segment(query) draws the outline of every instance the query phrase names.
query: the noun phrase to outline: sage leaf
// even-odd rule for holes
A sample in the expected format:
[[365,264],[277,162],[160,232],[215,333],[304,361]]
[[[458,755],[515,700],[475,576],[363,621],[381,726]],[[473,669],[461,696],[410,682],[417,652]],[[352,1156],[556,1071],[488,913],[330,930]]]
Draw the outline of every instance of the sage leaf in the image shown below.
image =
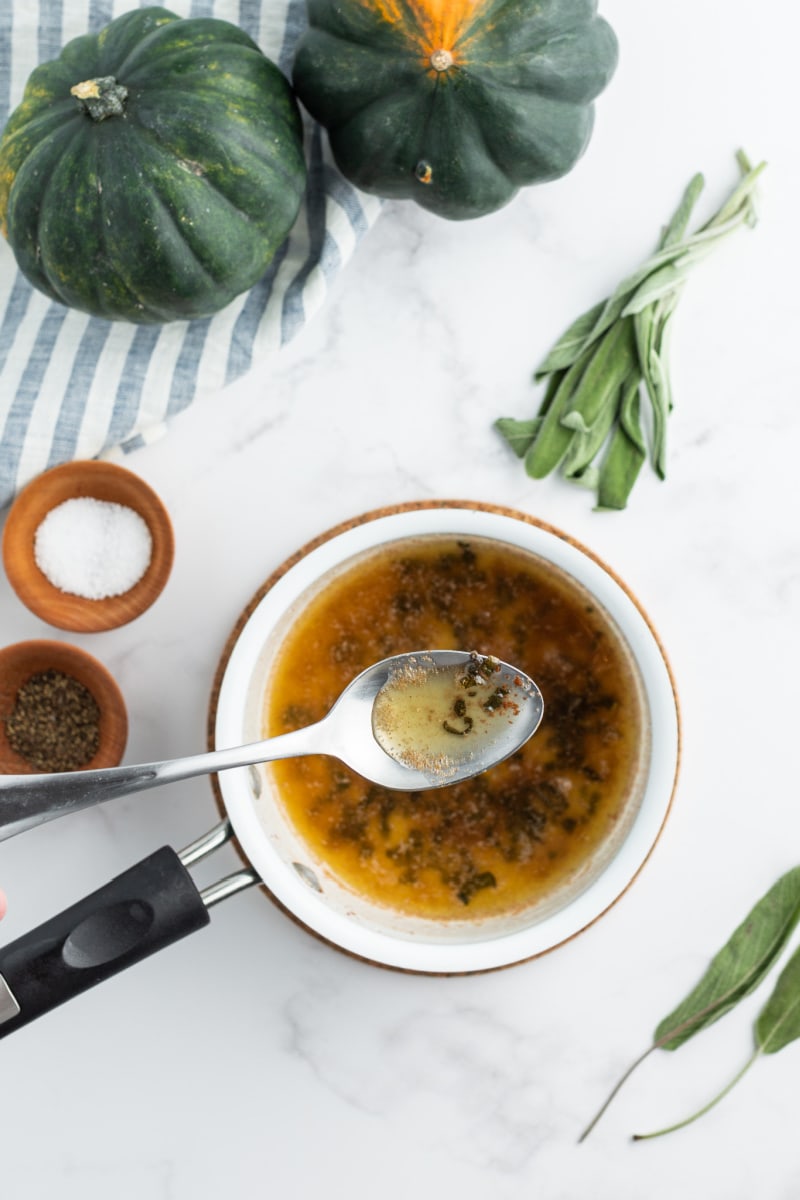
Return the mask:
[[579,412],[586,428],[592,428],[611,398],[616,395],[627,377],[634,368],[636,360],[636,344],[632,320],[621,320],[611,327],[595,345],[594,351],[569,401],[562,423],[566,423],[567,417]]
[[534,376],[535,380],[544,379],[554,372],[571,366],[579,356],[589,336],[595,328],[598,320],[606,305],[602,302],[578,318],[564,333],[537,369]]
[[566,411],[572,394],[595,348],[590,345],[567,371],[560,373],[556,390],[546,407],[541,426],[524,459],[525,470],[532,478],[543,478],[561,463],[573,437],[573,431],[561,424],[561,418]]
[[773,1054],[800,1038],[800,948],[793,954],[780,974],[773,992],[757,1017],[754,1027],[755,1048],[753,1053],[734,1077],[714,1098],[687,1118],[651,1133],[634,1135],[634,1140],[652,1139],[678,1130],[692,1123],[705,1114],[727,1096],[761,1054]]
[[[582,414],[578,411],[569,410],[561,419],[561,424],[566,428],[581,435],[588,435],[591,431],[592,427],[587,424]],[[575,444],[573,438],[571,444]],[[566,463],[566,458],[563,463]]]
[[643,461],[646,451],[645,440],[641,425],[640,414],[640,394],[638,378],[632,378],[628,387],[624,390],[620,406],[619,415],[620,427],[633,445],[639,452]]
[[660,1022],[655,1031],[654,1045],[669,1050],[675,1050],[702,1029],[715,1022],[758,986],[777,959],[800,920],[800,867],[795,867],[782,876],[755,905],[714,958],[696,986],[679,1005]]
[[659,245],[659,249],[665,249],[677,244],[683,239],[685,233],[697,202],[704,187],[704,176],[698,172],[690,181],[685,190],[678,207],[664,230]]
[[[657,1025],[651,1046],[628,1068],[582,1134],[581,1141],[589,1134],[633,1071],[657,1048],[674,1050],[725,1015],[761,983],[777,960],[800,921],[800,867],[795,867],[781,876],[754,906],[713,959],[696,985],[680,1003]],[[789,977],[781,992],[790,992],[793,980],[797,980],[797,993],[800,998],[800,950],[783,971]],[[758,1037],[767,1042],[770,1029],[776,1027],[770,1037],[778,1038],[777,1026],[770,1000],[764,1011],[768,1013]],[[800,1012],[793,1018],[800,1029]],[[783,1003],[782,999],[776,1003],[778,1012]]]
[[619,423],[612,435],[608,450],[599,472],[597,486],[597,511],[611,511],[624,509],[646,457],[645,443],[640,420],[639,377],[632,377],[623,393],[620,405]]
[[662,298],[670,295],[680,288],[685,279],[686,266],[689,261],[689,256],[684,256],[651,273],[632,294],[621,314],[622,318],[640,313]]
[[[706,224],[705,229],[724,224],[736,217],[740,210],[749,208],[749,202],[758,177],[765,167],[764,162],[757,167],[753,168],[745,152],[740,149],[735,156],[743,177],[737,187],[723,206]],[[754,214],[751,208],[745,215],[752,218]]]
[[664,479],[666,475],[666,451],[667,419],[672,407],[671,387],[668,373],[663,362],[663,345],[669,322],[659,314],[660,304],[652,309],[645,309],[634,317],[634,328],[641,372],[652,409],[652,435],[651,458],[653,467],[660,479]]
[[572,482],[582,487],[595,491],[597,490],[599,482],[599,469],[595,466],[590,464],[580,469],[575,469],[570,473],[569,477]]
[[762,1053],[772,1054],[777,1052],[800,1037],[800,948],[791,957],[778,978],[774,991],[756,1020],[755,1027],[756,1045]]
[[498,418],[494,425],[504,437],[513,451],[518,457],[523,458],[538,432],[542,422],[541,416],[528,420],[518,420],[511,418]]
[[[565,424],[572,418],[575,423],[571,425],[576,434],[563,461],[562,468],[565,476],[585,486],[590,486],[586,473],[601,446],[605,443],[609,433],[616,419],[619,400],[619,387],[616,393],[609,395],[605,404],[591,426],[585,425],[583,417],[577,412],[572,412],[563,418]],[[578,428],[577,421],[582,424],[584,428]],[[594,485],[594,473],[591,484]]]
[[[547,383],[547,392],[537,414],[542,423],[522,429],[524,423],[501,417],[494,426],[509,442],[532,478],[540,479],[558,469],[568,480],[596,489],[598,509],[624,509],[648,452],[652,468],[660,480],[666,477],[668,417],[673,408],[668,349],[672,314],[691,272],[716,246],[740,227],[756,224],[755,190],[765,163],[753,168],[742,151],[736,155],[742,178],[718,211],[694,233],[688,232],[691,218],[705,182],[699,173],[689,182],[674,213],[662,231],[654,255],[620,283],[609,298],[588,309],[569,326],[535,370],[534,381]],[[651,412],[649,446],[643,436],[639,406],[633,406],[633,380],[649,401]],[[628,429],[622,425],[623,410],[628,418]],[[627,397],[624,407],[618,399],[621,392]],[[611,404],[616,413],[608,423]]]
[[556,371],[550,377],[546,391],[537,415],[529,420],[520,420],[513,418],[498,418],[495,423],[495,427],[504,436],[510,447],[518,457],[523,458],[541,429],[544,417],[551,406],[565,372]]

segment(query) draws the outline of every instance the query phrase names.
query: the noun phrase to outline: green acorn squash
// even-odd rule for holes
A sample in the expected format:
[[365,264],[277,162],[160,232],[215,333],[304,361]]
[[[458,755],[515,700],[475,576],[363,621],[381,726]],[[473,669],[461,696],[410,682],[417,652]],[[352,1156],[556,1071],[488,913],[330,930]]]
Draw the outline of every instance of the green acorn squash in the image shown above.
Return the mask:
[[385,197],[410,198],[446,218],[475,218],[501,207],[524,185],[555,179],[570,170],[585,149],[592,129],[593,101],[610,79],[617,62],[617,39],[608,24],[596,14],[596,0],[308,0],[309,29],[298,45],[293,72],[295,92],[314,118],[327,127],[334,156],[344,175],[362,189]]
[[295,221],[306,176],[299,111],[287,80],[245,33],[232,24],[214,19],[182,19],[161,8],[147,7],[120,16],[99,33],[71,40],[57,60],[40,65],[30,77],[22,102],[10,118],[0,142],[0,221],[22,271],[37,288],[61,303],[103,317],[147,324],[207,316],[258,281]]

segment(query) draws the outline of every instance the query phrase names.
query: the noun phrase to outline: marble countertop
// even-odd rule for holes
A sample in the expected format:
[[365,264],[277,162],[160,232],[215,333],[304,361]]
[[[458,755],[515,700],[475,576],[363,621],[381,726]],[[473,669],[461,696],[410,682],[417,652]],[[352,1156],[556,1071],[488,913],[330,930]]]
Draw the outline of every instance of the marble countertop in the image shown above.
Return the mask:
[[[11,1200],[191,1200],[258,1195],[404,1198],[654,1200],[794,1200],[800,1187],[795,1115],[800,1046],[760,1060],[736,1090],[700,1122],[666,1139],[634,1145],[629,1136],[678,1119],[714,1096],[751,1054],[751,1024],[771,985],[679,1052],[652,1054],[584,1145],[576,1137],[601,1100],[758,896],[800,857],[796,749],[800,590],[796,448],[800,441],[796,361],[800,183],[792,78],[800,18],[787,10],[777,22],[737,1],[677,0],[667,10],[633,0],[606,0],[601,7],[621,38],[620,71],[598,106],[597,130],[586,157],[566,180],[521,194],[507,209],[477,222],[450,225],[409,206],[389,203],[318,317],[289,348],[222,393],[204,398],[176,420],[168,436],[125,460],[162,495],[174,523],[177,552],[171,581],[154,607],[127,628],[85,637],[55,633],[27,611],[0,577],[1,643],[52,635],[81,644],[107,664],[123,689],[131,720],[126,762],[172,757],[202,749],[211,680],[228,634],[245,603],[274,568],[309,538],[365,510],[412,499],[462,498],[515,507],[579,538],[623,578],[647,610],[670,656],[679,692],[685,745],[672,816],[645,870],[623,899],[589,931],[547,956],[499,973],[451,979],[405,976],[360,964],[315,941],[253,890],[216,907],[210,927],[3,1041],[0,1098],[3,1193]],[[562,328],[647,256],[689,177],[702,169],[708,182],[697,216],[708,216],[735,184],[737,147],[766,160],[758,228],[740,233],[697,270],[681,301],[672,349],[676,404],[669,428],[669,480],[661,484],[646,468],[624,514],[594,513],[590,495],[557,479],[532,482],[490,426],[497,415],[532,416],[539,398],[530,373]],[[181,847],[206,829],[216,814],[206,779],[85,812],[0,846],[0,880],[10,900],[1,935],[10,940],[163,844]],[[196,873],[201,883],[236,861],[230,850]]]

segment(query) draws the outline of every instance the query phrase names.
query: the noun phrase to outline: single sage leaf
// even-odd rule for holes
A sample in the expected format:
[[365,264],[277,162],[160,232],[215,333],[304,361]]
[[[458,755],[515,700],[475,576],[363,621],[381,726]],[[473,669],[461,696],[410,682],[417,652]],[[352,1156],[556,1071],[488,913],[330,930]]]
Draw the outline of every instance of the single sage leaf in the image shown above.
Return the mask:
[[[615,394],[610,394],[592,426],[585,426],[581,429],[573,424],[576,434],[562,464],[564,476],[583,486],[595,486],[599,480],[599,472],[595,469],[589,474],[589,469],[598,452],[605,443],[618,417],[621,388],[618,387]],[[582,422],[583,418],[576,412],[571,412],[563,418],[564,424],[571,419]]]
[[800,920],[800,866],[785,873],[757,903],[714,958],[696,986],[679,1005],[660,1022],[655,1031],[654,1044],[665,1049],[674,1050],[729,1011],[761,982],[780,954]]
[[[626,507],[630,494],[646,458],[646,453],[639,428],[639,440],[632,439],[621,423],[614,431],[605,457],[599,472],[596,507],[598,511],[619,511]],[[633,401],[625,400],[630,421],[638,420],[638,380]]]
[[624,391],[620,405],[619,417],[621,430],[625,433],[632,444],[639,452],[642,461],[644,460],[646,449],[645,440],[641,425],[640,412],[640,389],[641,377],[637,376],[632,378]]
[[752,202],[758,179],[766,166],[764,162],[753,168],[745,153],[740,149],[736,156],[743,177],[737,187],[725,203],[702,229],[709,230],[725,225],[743,213],[748,219],[753,219],[755,215]]
[[529,420],[518,420],[511,418],[498,418],[495,422],[495,427],[507,441],[511,448],[518,457],[523,458],[542,424],[542,417],[536,417]]
[[661,480],[666,479],[667,445],[667,419],[672,408],[672,397],[669,376],[665,365],[658,354],[654,352],[649,360],[644,378],[647,391],[652,403],[654,416],[652,458],[654,469]]
[[630,297],[622,313],[623,317],[634,315],[652,305],[663,297],[671,294],[685,282],[685,263],[679,257],[677,260],[666,265],[648,276]]
[[666,456],[667,420],[672,407],[671,387],[668,373],[661,357],[659,342],[663,339],[667,326],[666,321],[657,326],[653,310],[647,309],[637,315],[634,320],[640,367],[652,410],[652,438],[651,459],[653,468],[662,480],[666,477]]
[[653,334],[652,345],[663,361],[668,361],[669,346],[668,344],[673,322],[673,316],[681,291],[677,291],[663,298],[653,305],[652,310]]
[[704,178],[701,173],[697,173],[687,186],[678,207],[664,230],[659,245],[659,249],[667,249],[680,242],[685,235],[693,211],[704,187]]
[[541,418],[545,416],[551,407],[566,373],[566,369],[562,371],[555,371],[550,375],[545,392],[544,396],[537,412],[537,417]]
[[591,427],[587,425],[582,413],[574,411],[570,411],[561,417],[561,423],[563,427],[581,435],[588,435],[591,431]]
[[552,348],[545,359],[536,370],[534,378],[538,380],[545,378],[555,371],[570,367],[581,354],[597,323],[599,317],[606,305],[602,302],[583,314],[569,327]]
[[800,948],[793,953],[779,976],[773,992],[755,1022],[756,1045],[762,1053],[772,1054],[777,1052],[800,1037]]
[[573,437],[573,432],[555,420],[548,426],[545,420],[536,438],[530,446],[524,457],[524,466],[527,474],[534,479],[543,479],[559,466],[567,453]]
[[571,472],[569,476],[571,482],[577,485],[596,492],[599,482],[599,471],[597,467],[590,464],[582,469]]
[[556,371],[550,377],[546,391],[537,415],[529,420],[520,420],[512,418],[500,418],[496,420],[495,427],[507,441],[518,457],[523,458],[541,429],[544,417],[551,406],[565,372]]
[[573,431],[561,425],[561,418],[568,406],[573,391],[581,377],[593,352],[590,346],[568,370],[561,375],[559,383],[545,414],[540,429],[525,455],[524,464],[527,474],[533,478],[543,478],[559,465],[565,456],[573,436]]
[[596,343],[590,359],[570,398],[562,424],[568,415],[580,414],[584,428],[591,429],[608,403],[614,403],[619,389],[634,367],[636,359],[636,345],[632,320],[621,320],[609,329]]

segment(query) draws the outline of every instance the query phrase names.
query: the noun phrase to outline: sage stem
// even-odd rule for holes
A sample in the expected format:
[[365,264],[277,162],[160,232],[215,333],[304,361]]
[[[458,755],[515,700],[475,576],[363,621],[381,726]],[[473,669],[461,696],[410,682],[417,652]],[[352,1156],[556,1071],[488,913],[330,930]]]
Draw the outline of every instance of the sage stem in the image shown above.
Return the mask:
[[657,1047],[652,1045],[634,1061],[627,1068],[587,1126],[583,1130],[578,1139],[579,1144],[583,1142],[593,1130],[623,1086],[634,1072]]
[[662,1129],[649,1133],[632,1135],[632,1141],[650,1140],[676,1131],[689,1125],[704,1115],[714,1107],[732,1090],[761,1054],[761,1049],[757,1047],[754,1052],[735,1076],[715,1097],[692,1115],[680,1121]]

